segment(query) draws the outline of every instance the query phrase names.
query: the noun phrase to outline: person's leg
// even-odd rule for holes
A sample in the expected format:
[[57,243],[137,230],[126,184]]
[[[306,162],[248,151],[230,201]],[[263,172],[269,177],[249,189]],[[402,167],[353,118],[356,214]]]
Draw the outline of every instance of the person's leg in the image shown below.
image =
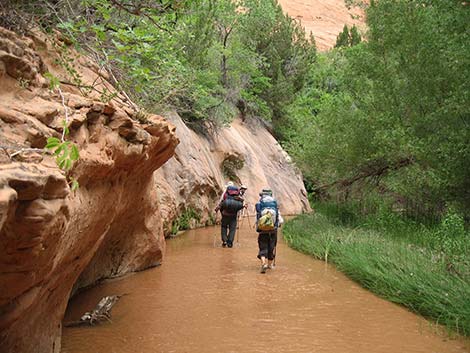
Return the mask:
[[228,217],[226,216],[222,216],[221,225],[221,234],[222,246],[225,246],[227,243],[227,239],[228,221]]
[[275,231],[271,233],[269,233],[269,238],[268,257],[268,268],[272,268],[271,269],[274,267],[273,264],[275,257],[276,253],[277,239],[277,232]]
[[231,216],[228,224],[229,228],[229,231],[227,243],[228,247],[232,247],[235,236],[237,225],[237,216],[235,215],[236,216]]
[[258,257],[261,261],[261,268],[260,272],[265,274],[267,267],[268,269],[267,259],[268,253],[269,239],[269,235],[265,233],[260,233],[258,237],[258,241],[259,249]]

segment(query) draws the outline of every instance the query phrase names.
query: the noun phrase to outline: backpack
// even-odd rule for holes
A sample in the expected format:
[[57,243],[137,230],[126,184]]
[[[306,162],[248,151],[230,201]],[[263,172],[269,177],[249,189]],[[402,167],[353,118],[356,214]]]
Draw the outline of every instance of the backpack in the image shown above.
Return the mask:
[[274,218],[271,212],[266,209],[267,212],[258,219],[257,226],[257,231],[260,232],[265,232],[274,231],[275,229],[275,223]]
[[227,198],[224,199],[220,205],[220,211],[221,209],[223,215],[236,215],[238,211],[240,211],[243,207],[243,201],[237,199],[233,196],[227,195]]
[[259,207],[260,217],[257,222],[257,232],[266,232],[273,231],[277,229],[278,219],[278,213],[277,208],[278,210],[277,202],[274,198],[270,197],[263,197],[259,203]]
[[239,196],[240,195],[240,191],[238,187],[234,186],[228,186],[225,193],[224,194],[224,199],[225,199],[230,196],[231,197]]

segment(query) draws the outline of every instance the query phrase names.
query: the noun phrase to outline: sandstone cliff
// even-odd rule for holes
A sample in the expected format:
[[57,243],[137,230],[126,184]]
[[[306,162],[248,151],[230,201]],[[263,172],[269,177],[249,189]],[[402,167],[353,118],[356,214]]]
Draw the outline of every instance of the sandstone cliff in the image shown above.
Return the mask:
[[313,33],[317,47],[320,51],[324,51],[330,49],[335,45],[338,34],[342,31],[345,24],[349,26],[356,25],[363,31],[365,27],[364,22],[364,13],[360,8],[356,7],[348,8],[345,3],[345,0],[317,0],[313,1],[297,0],[279,0],[283,10],[293,18],[299,21],[304,27],[308,35]]
[[[146,123],[138,123],[134,112],[117,98],[106,104],[100,101],[100,94],[91,91],[87,98],[72,84],[61,84],[65,105],[70,117],[70,139],[80,146],[80,159],[70,174],[80,182],[80,189],[71,193],[66,177],[60,172],[51,156],[26,151],[10,159],[18,147],[43,148],[49,136],[61,136],[61,122],[65,114],[60,95],[49,90],[43,74],[49,70],[63,82],[70,82],[70,77],[57,62],[50,40],[38,36],[33,40],[19,37],[0,28],[0,155],[2,164],[0,168],[0,345],[2,352],[55,352],[60,350],[61,322],[72,287],[88,285],[101,278],[110,277],[156,265],[161,261],[164,248],[162,225],[152,176],[154,171],[172,156],[177,143],[174,127],[159,116],[149,116]],[[96,90],[113,89],[105,80],[97,80],[99,68],[80,58],[71,63],[80,74],[82,86],[95,83]]]
[[[24,38],[0,28],[0,346],[3,352],[60,352],[61,322],[70,294],[79,288],[94,284],[100,279],[109,278],[157,265],[162,261],[165,246],[164,234],[169,234],[173,223],[184,211],[193,210],[196,216],[190,226],[199,226],[213,221],[213,210],[226,182],[230,179],[248,186],[247,201],[253,205],[261,188],[270,186],[278,197],[284,214],[293,214],[309,210],[302,179],[290,162],[288,157],[266,128],[254,120],[245,123],[239,120],[211,135],[198,134],[188,128],[176,114],[168,114],[168,119],[153,115],[142,116],[124,94],[118,92],[108,83],[109,74],[62,43],[38,34],[31,38]],[[61,137],[65,110],[69,119],[69,139],[79,145],[80,159],[67,175],[58,169],[52,156],[37,152],[45,146],[48,136]],[[49,90],[45,72],[50,72],[60,80],[61,92]],[[72,192],[69,185],[70,177],[76,178],[81,186]]]
[[224,128],[209,136],[199,135],[187,127],[176,114],[167,117],[177,127],[176,131],[181,142],[176,149],[175,156],[155,173],[161,204],[161,210],[166,234],[170,233],[171,223],[178,215],[190,208],[200,217],[198,224],[204,224],[215,218],[214,209],[227,181],[231,179],[239,185],[244,183],[248,188],[246,194],[247,210],[250,215],[254,215],[254,205],[259,198],[258,194],[264,187],[270,187],[279,201],[282,214],[298,214],[310,210],[301,175],[293,166],[288,156],[264,125],[254,119],[244,122],[240,119],[235,120],[229,127]]

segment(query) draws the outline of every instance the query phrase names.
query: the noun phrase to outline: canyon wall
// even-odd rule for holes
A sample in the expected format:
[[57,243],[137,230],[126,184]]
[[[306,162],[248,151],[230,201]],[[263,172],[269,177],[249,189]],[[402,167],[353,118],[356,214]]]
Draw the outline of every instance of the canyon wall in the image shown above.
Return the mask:
[[161,203],[161,209],[166,235],[171,231],[171,221],[186,210],[192,209],[200,218],[195,224],[207,224],[216,217],[214,209],[229,179],[239,185],[243,184],[249,188],[244,196],[248,205],[247,214],[254,215],[254,205],[259,198],[258,194],[265,187],[271,188],[280,205],[281,214],[290,215],[308,212],[310,209],[301,175],[292,164],[290,158],[274,138],[265,125],[255,119],[236,119],[231,125],[221,129],[208,136],[199,134],[188,128],[177,114],[171,114],[166,117],[176,126],[177,135],[181,141],[176,149],[175,156],[155,173],[156,182]]
[[[112,277],[154,266],[161,262],[165,246],[156,192],[153,181],[153,172],[172,156],[178,142],[174,126],[158,116],[147,116],[145,122],[139,122],[136,113],[118,97],[103,104],[100,93],[94,92],[84,95],[58,62],[50,39],[39,35],[33,38],[21,38],[11,32],[0,29],[0,264],[0,346],[2,352],[60,352],[61,322],[72,288],[89,285],[102,278]],[[80,159],[66,177],[57,167],[53,156],[35,152],[45,146],[47,138],[52,136],[60,138],[66,110],[68,116],[70,133],[66,138],[79,145]],[[81,86],[94,84],[95,90],[114,91],[104,78],[106,74],[86,59],[73,53],[77,58],[71,64],[81,76]],[[45,74],[47,70],[61,81],[61,92],[49,89]],[[70,176],[78,180],[80,187],[72,192],[69,186]]]
[[[362,33],[365,31],[365,26],[364,11],[358,7],[347,7],[344,0],[316,0],[312,1],[298,0],[279,0],[279,2],[285,12],[291,17],[299,21],[303,26],[308,34],[313,34],[318,50],[325,51],[334,47],[338,34],[342,31],[345,24],[350,26],[356,25]],[[368,3],[368,1],[363,2]]]

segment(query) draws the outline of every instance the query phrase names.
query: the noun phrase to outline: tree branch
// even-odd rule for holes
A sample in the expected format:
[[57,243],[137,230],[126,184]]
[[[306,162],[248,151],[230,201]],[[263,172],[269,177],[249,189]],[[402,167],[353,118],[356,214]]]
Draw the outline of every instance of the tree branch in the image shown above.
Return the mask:
[[322,185],[315,188],[316,191],[322,191],[326,189],[330,188],[334,186],[339,186],[344,188],[348,187],[357,182],[373,177],[378,178],[382,177],[388,173],[408,166],[415,162],[413,157],[406,157],[391,163],[383,165],[374,165],[365,167],[354,176],[350,178],[343,179],[337,180],[331,183]]

